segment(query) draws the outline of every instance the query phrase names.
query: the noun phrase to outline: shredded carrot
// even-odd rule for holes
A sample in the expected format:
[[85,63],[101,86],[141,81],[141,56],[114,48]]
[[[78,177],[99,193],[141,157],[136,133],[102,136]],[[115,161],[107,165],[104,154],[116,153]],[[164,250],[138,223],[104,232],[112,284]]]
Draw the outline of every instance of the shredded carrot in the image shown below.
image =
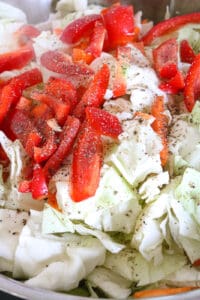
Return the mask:
[[61,35],[63,31],[63,29],[61,28],[54,28],[53,33],[58,36],[62,36]]
[[133,297],[138,299],[143,298],[153,297],[166,296],[173,295],[181,293],[184,293],[190,291],[194,289],[198,289],[195,287],[189,287],[185,286],[187,287],[167,288],[154,289],[148,290],[138,291],[134,293]]
[[140,28],[136,26],[135,25],[134,32],[133,41],[136,42],[139,40]]
[[166,162],[167,164],[168,156],[168,151],[167,132],[167,125],[168,121],[167,116],[164,115],[164,98],[161,96],[157,96],[152,104],[151,113],[155,118],[154,122],[152,123],[152,127],[156,133],[160,136],[162,142],[163,148],[160,153],[160,155],[162,166],[165,166]]
[[145,120],[148,120],[153,116],[149,114],[143,112],[137,111],[134,116],[136,117],[140,117]]
[[48,193],[48,197],[47,204],[48,204],[55,209],[59,211],[61,211],[59,207],[58,206],[56,196],[54,193]]
[[80,62],[84,62],[88,64],[92,62],[93,58],[94,57],[82,49],[80,48],[73,48],[72,53],[72,58],[74,63]]

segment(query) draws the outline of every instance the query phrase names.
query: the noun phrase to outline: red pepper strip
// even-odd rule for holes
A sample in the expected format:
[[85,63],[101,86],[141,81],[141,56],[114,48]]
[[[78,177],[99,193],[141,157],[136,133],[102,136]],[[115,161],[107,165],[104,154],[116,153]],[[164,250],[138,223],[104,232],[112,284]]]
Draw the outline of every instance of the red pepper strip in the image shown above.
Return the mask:
[[93,80],[84,94],[82,98],[78,104],[77,105],[73,113],[75,117],[80,118],[78,119],[83,120],[85,116],[85,108],[88,106],[96,107],[100,107],[103,104],[104,100],[104,96],[109,82],[110,72],[108,67],[105,63],[101,68],[95,75]]
[[42,139],[40,133],[38,132],[31,119],[28,115],[27,112],[25,112],[21,110],[16,110],[13,115],[10,121],[10,127],[12,132],[15,136],[17,138],[20,140],[27,153],[31,156],[33,155],[33,146],[37,146],[41,141]]
[[70,102],[71,109],[70,110],[70,111],[73,110],[76,105],[78,101],[78,99],[76,89],[71,82],[68,81],[62,78],[58,78],[50,77],[48,81],[45,86],[45,89],[46,93],[55,97],[62,100],[67,103]]
[[29,25],[27,24],[22,26],[15,32],[15,36],[17,37],[18,42],[20,46],[23,46],[29,43],[29,42],[33,40],[31,39],[37,37],[40,33],[40,32],[37,28],[32,25]]
[[10,161],[7,155],[2,146],[1,144],[0,146],[0,164],[4,166],[2,167],[7,167],[9,165]]
[[29,112],[31,109],[32,105],[32,101],[29,99],[23,96],[21,97],[20,97],[19,101],[16,106],[16,110],[17,109]]
[[0,124],[4,118],[9,111],[11,106],[16,104],[19,100],[22,95],[23,90],[26,88],[36,84],[42,82],[42,75],[38,68],[36,68],[21,74],[13,78],[8,85],[5,86],[2,91],[0,99]]
[[113,138],[117,138],[122,132],[122,127],[117,117],[104,110],[98,108],[92,107],[87,107],[86,110],[86,119],[88,123],[97,133],[101,135],[105,135]]
[[157,96],[155,99],[155,100],[152,105],[151,112],[152,116],[156,117],[155,118],[154,122],[152,123],[152,127],[156,133],[160,136],[162,142],[163,148],[160,153],[160,157],[162,165],[163,166],[165,166],[167,162],[168,158],[168,146],[167,135],[168,121],[166,115],[164,115],[164,100],[162,96]]
[[72,164],[71,185],[71,196],[74,201],[78,202],[83,200],[94,195],[99,184],[100,176],[100,172],[102,161],[102,143],[100,135],[85,122],[84,122],[77,141],[73,154]]
[[195,58],[189,69],[185,80],[184,99],[185,105],[189,112],[191,112],[195,103],[196,100],[199,99],[200,93],[200,54],[198,54]]
[[170,79],[169,81],[161,83],[159,86],[160,89],[170,94],[176,94],[183,90],[185,86],[185,83],[184,78],[181,72],[178,70],[175,76]]
[[52,156],[52,154],[56,151],[57,147],[56,140],[56,136],[55,132],[51,129],[49,127],[49,133],[47,137],[46,141],[42,147],[34,147],[34,160],[36,163],[40,163],[47,160],[48,158]]
[[61,165],[63,161],[67,156],[70,152],[71,150],[76,137],[80,126],[80,121],[76,118],[72,116],[68,116],[68,117],[64,125],[60,138],[60,142],[57,149],[54,153],[46,163],[44,167],[44,173],[47,180],[48,182],[53,175],[54,175]]
[[90,54],[93,58],[96,58],[100,56],[101,55],[104,43],[105,36],[106,34],[106,30],[102,22],[98,21],[97,21],[94,26],[94,30],[92,36],[91,35],[91,40],[88,47],[85,49],[86,53]]
[[196,13],[192,13],[184,15],[174,17],[163,21],[155,25],[142,39],[142,42],[143,40],[145,46],[149,45],[157,38],[163,35],[176,30],[180,27],[186,24],[191,23],[200,23],[200,12],[194,12]]
[[34,166],[33,173],[33,177],[30,184],[31,191],[33,199],[40,200],[42,200],[48,196],[48,189],[46,181],[43,170],[38,163]]
[[198,260],[194,261],[192,265],[195,267],[199,267],[200,265],[200,259],[196,259]]
[[25,46],[23,47],[18,49],[18,50],[11,52],[0,54],[0,73],[11,70],[16,69],[20,69],[26,66],[35,56],[33,48],[30,46]]
[[18,187],[18,191],[22,193],[27,193],[31,192],[31,181],[27,180],[24,180],[20,182]]
[[103,17],[105,26],[107,30],[109,45],[109,49],[113,49],[120,45],[124,45],[129,42],[133,41],[134,37],[134,17],[133,6],[124,6],[118,5],[116,6],[112,6],[103,13]]
[[46,121],[47,120],[51,119],[55,116],[54,115],[51,109],[47,104],[43,103],[38,103],[35,107],[34,106],[30,112],[30,114],[31,116],[34,121],[34,123],[38,129],[38,130],[42,132],[44,128],[44,124]]
[[54,111],[56,120],[57,120],[60,125],[63,125],[69,113],[71,106],[70,108],[70,103],[63,102],[62,100],[56,98],[45,93],[34,92],[34,90],[31,94],[31,98],[42,102],[46,104]]
[[93,71],[88,65],[84,64],[77,63],[75,64],[71,61],[71,57],[68,56],[62,52],[56,50],[52,51],[51,50],[42,54],[40,60],[41,64],[46,68],[51,71],[69,76],[86,75],[92,75]]
[[180,44],[180,53],[181,61],[186,63],[190,63],[191,64],[195,58],[196,55],[195,54],[192,48],[187,40],[182,40]]
[[[178,61],[178,44],[175,38],[171,38],[164,42],[156,48],[153,51],[153,55],[154,65],[155,69],[160,76],[162,75],[161,71],[165,65],[173,64],[177,65]],[[167,78],[169,78],[169,74],[167,74]]]
[[96,22],[97,21],[102,21],[102,19],[101,15],[97,14],[90,14],[92,15],[85,16],[76,20],[72,22],[64,29],[60,38],[62,42],[72,44],[77,42],[82,38],[89,35],[93,29]]
[[160,73],[160,77],[164,79],[170,79],[175,76],[178,71],[178,68],[176,63],[166,63],[162,68],[161,66]]

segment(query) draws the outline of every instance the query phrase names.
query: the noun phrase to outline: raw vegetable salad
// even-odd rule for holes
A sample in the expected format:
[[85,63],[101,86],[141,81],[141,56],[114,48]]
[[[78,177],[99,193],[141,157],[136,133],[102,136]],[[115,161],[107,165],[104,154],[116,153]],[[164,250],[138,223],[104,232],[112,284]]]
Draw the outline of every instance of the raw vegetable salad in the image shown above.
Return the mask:
[[22,281],[31,286],[84,296],[116,298],[121,299],[132,297],[137,298],[175,294],[188,291],[200,286],[200,104],[199,100],[200,90],[200,13],[170,18],[154,26],[152,21],[142,19],[142,12],[134,12],[134,8],[117,3],[109,7],[89,5],[86,0],[61,0],[57,5],[57,13],[51,14],[47,22],[33,26],[27,24],[26,17],[21,10],[0,2],[0,207],[0,271],[8,276]]

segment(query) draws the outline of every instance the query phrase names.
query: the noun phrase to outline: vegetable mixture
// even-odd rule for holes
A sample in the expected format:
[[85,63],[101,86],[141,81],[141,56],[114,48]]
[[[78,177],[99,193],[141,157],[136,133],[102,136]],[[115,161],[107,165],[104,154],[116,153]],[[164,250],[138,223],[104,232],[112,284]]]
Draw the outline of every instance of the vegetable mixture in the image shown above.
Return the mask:
[[31,286],[83,296],[123,299],[168,295],[187,292],[200,286],[200,101],[200,12],[167,19],[154,26],[152,22],[142,18],[142,12],[134,12],[134,7],[117,3],[109,7],[88,5],[87,0],[59,0],[56,12],[51,14],[47,22],[35,26],[27,24],[26,17],[22,11],[0,1],[0,272]]

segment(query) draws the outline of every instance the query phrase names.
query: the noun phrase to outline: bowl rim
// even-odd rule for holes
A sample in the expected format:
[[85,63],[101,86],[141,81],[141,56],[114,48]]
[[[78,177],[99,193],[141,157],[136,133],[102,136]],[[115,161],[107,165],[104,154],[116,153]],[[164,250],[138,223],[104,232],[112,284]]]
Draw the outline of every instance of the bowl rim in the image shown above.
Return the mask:
[[[57,292],[50,290],[32,287],[31,287],[20,281],[7,277],[6,275],[0,274],[0,291],[7,293],[15,297],[17,297],[23,299],[40,300],[44,300],[44,295],[49,300],[83,300],[85,299],[96,300],[96,298],[88,297],[84,297],[72,295],[65,293]],[[154,300],[158,299],[163,300],[197,300],[200,296],[200,291],[197,286],[197,290],[190,291],[186,293],[182,293],[177,295],[166,296],[153,298],[145,298],[145,300]],[[108,298],[101,298],[101,300],[108,300]],[[131,297],[127,298],[130,299],[134,299]]]

